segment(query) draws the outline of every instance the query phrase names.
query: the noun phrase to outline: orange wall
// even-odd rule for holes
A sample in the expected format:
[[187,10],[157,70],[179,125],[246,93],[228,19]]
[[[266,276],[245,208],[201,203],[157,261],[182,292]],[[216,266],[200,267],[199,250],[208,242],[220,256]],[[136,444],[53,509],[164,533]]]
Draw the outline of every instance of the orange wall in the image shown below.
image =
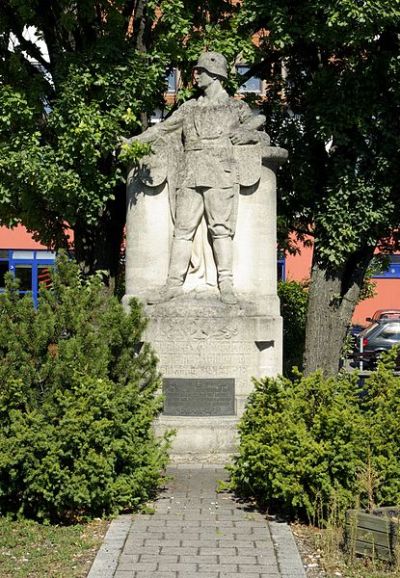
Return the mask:
[[31,250],[40,249],[47,249],[42,244],[33,240],[31,235],[24,226],[20,225],[12,229],[8,229],[7,227],[0,227],[0,249],[33,249]]
[[285,265],[286,279],[289,281],[295,281],[304,282],[309,280],[312,262],[312,255],[313,249],[309,246],[305,246],[299,243],[298,245],[299,253],[295,255],[287,254],[285,258]]
[[[354,324],[367,325],[366,317],[371,317],[377,309],[396,308],[400,308],[400,279],[378,279],[373,279],[375,286],[375,296],[361,302],[356,306],[352,321]],[[286,256],[286,279],[303,282],[308,280],[310,275],[312,260],[312,247],[306,247],[299,243],[299,254]]]
[[400,279],[373,279],[375,286],[375,296],[369,299],[360,302],[357,306],[353,316],[353,322],[362,325],[367,325],[366,317],[371,317],[376,310],[381,309],[386,309],[391,308],[400,309]]

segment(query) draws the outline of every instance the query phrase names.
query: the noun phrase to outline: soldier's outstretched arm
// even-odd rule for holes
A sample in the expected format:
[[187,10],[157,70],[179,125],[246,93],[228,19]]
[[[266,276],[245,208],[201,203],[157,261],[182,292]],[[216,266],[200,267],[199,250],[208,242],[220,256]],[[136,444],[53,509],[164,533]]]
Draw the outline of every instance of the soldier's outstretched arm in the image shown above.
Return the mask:
[[182,131],[183,121],[183,114],[182,107],[180,107],[169,117],[165,120],[154,125],[145,130],[144,132],[129,139],[123,139],[127,144],[136,140],[143,143],[153,143],[164,136],[178,131]]

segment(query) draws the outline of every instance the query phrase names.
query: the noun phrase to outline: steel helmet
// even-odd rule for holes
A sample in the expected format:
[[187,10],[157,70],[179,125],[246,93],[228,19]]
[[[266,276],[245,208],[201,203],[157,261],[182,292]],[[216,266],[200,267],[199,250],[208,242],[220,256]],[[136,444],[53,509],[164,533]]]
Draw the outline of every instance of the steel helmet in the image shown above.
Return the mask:
[[226,80],[228,77],[228,73],[227,71],[228,67],[226,58],[222,54],[215,52],[205,52],[200,55],[197,63],[193,68],[201,68],[205,70],[209,73],[221,77]]

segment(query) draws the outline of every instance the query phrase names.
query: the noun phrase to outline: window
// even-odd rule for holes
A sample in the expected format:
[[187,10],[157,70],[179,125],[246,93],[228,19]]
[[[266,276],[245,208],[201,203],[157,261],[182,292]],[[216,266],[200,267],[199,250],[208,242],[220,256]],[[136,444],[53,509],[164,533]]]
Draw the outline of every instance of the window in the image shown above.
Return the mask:
[[[262,81],[258,78],[254,76],[250,78],[240,87],[238,92],[242,94],[245,93],[262,93]],[[239,65],[236,67],[238,75],[243,75],[247,73],[250,69],[250,67],[245,65]]]
[[173,69],[169,71],[166,77],[167,83],[167,93],[171,94],[175,94],[177,91],[177,70],[178,69],[174,68]]
[[284,281],[285,279],[285,261],[284,257],[278,256],[277,265],[278,276],[277,274],[278,281]]
[[380,335],[381,338],[391,340],[396,340],[400,339],[400,324],[398,323],[387,323],[383,328]]
[[387,269],[378,273],[374,275],[374,278],[400,278],[400,254],[395,255],[391,255],[388,257],[389,261]]
[[9,270],[8,262],[4,260],[1,260],[0,263],[0,289],[3,289],[5,286],[5,275]]
[[20,281],[19,292],[22,295],[31,292],[35,305],[37,305],[39,287],[40,283],[45,283],[48,287],[50,283],[50,269],[54,266],[55,256],[54,252],[43,250],[22,250],[0,249],[0,291],[4,289],[5,284],[4,279],[5,275],[9,270]]
[[21,292],[25,293],[26,292],[32,291],[32,265],[28,264],[17,264],[14,268],[14,272],[15,276],[20,282],[19,288]]

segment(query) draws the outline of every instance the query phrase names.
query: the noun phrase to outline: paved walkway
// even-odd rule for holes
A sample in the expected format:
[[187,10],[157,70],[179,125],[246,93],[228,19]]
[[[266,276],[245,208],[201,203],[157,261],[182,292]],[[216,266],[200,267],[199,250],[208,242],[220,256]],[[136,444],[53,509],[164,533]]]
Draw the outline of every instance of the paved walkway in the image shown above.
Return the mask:
[[243,578],[304,578],[305,574],[290,528],[284,523],[266,521],[265,517],[247,504],[239,502],[229,493],[216,493],[218,480],[226,478],[226,472],[221,466],[195,465],[185,466],[181,465],[167,469],[171,479],[166,488],[154,505],[155,513],[119,517],[112,524],[87,578],[230,578],[236,576]]

